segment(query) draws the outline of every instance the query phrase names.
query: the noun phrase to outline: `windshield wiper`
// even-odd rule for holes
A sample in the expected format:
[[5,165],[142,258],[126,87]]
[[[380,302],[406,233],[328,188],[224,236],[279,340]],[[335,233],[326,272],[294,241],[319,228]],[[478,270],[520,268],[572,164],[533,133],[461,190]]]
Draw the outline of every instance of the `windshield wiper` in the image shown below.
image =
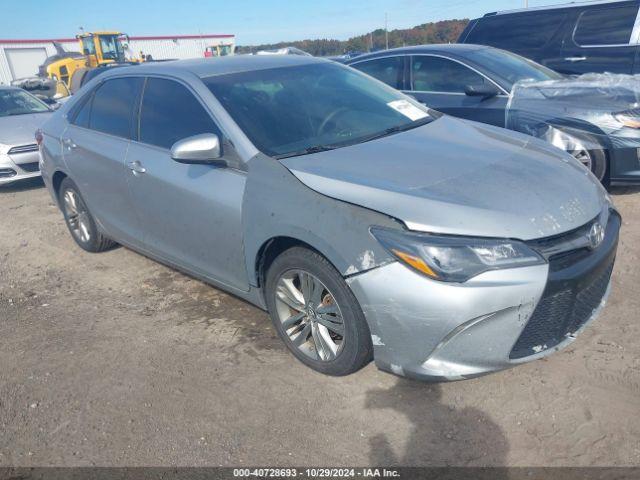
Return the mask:
[[357,138],[352,141],[329,145],[318,145],[310,147],[297,151],[275,156],[277,160],[293,157],[317,153],[354,145],[366,142],[401,132],[416,128],[431,122],[437,118],[430,116],[414,121],[408,124],[391,127],[383,131],[367,136]]
[[385,137],[393,134],[413,129],[432,122],[435,119],[431,117],[425,117],[425,118],[412,122],[408,124],[395,126],[374,134],[358,139],[358,143],[362,143]]
[[328,145],[315,145],[317,146],[308,147],[304,149],[280,155],[275,156],[276,159],[283,159],[291,157],[299,156],[317,153],[333,150],[339,147],[338,146]]

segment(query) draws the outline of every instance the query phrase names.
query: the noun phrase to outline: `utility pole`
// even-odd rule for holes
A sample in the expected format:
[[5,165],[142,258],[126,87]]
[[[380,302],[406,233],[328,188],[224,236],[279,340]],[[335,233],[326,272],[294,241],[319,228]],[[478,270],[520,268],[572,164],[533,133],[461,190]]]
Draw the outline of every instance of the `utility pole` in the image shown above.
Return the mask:
[[524,0],[524,7],[527,8],[528,8],[528,0]]
[[385,38],[386,48],[388,51],[389,47],[388,28],[388,14],[389,13],[385,12]]

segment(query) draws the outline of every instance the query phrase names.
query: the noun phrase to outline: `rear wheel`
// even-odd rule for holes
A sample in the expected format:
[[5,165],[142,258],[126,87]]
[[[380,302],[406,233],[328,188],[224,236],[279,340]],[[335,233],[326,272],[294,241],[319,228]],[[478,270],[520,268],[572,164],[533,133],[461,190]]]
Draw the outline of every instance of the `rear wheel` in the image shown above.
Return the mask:
[[372,346],[368,326],[358,302],[340,274],[326,259],[314,251],[300,247],[294,247],[277,257],[268,270],[265,285],[266,300],[273,324],[281,338],[294,356],[311,368],[324,374],[336,376],[348,375],[365,366],[372,359]]
[[59,193],[59,202],[68,228],[73,238],[80,247],[89,252],[99,252],[107,250],[114,247],[116,243],[106,237],[99,231],[97,226],[78,190],[74,182],[70,178],[65,178],[61,183]]

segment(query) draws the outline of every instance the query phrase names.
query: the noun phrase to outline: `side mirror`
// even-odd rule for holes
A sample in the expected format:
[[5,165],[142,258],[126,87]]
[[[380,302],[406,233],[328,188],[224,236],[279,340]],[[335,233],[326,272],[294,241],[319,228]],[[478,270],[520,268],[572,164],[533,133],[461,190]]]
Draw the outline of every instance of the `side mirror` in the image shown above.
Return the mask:
[[496,96],[500,94],[498,88],[491,84],[483,84],[481,85],[470,85],[466,86],[465,91],[466,96],[481,97],[485,100]]
[[220,141],[218,136],[214,134],[200,134],[180,140],[173,145],[171,149],[171,158],[180,163],[191,164],[215,164],[220,163],[221,153]]

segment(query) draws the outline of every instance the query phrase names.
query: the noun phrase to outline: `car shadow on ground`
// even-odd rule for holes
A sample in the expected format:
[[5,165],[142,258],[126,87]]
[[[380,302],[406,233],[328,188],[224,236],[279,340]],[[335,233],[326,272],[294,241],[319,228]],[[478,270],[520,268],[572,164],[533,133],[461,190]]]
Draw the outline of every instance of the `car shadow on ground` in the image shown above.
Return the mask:
[[640,186],[618,186],[609,188],[609,193],[614,196],[634,195],[640,193]]
[[40,177],[29,179],[19,181],[5,185],[0,185],[0,193],[11,193],[27,191],[42,188],[44,187],[44,183]]
[[[399,378],[391,388],[371,390],[366,395],[366,408],[373,410],[381,409],[394,411],[405,417],[410,423],[410,431],[408,437],[402,440],[402,445],[394,445],[392,439],[386,434],[379,434],[370,439],[370,461],[373,465],[396,466],[430,466],[439,467],[448,466],[501,467],[505,465],[509,448],[507,439],[500,427],[483,412],[478,409],[455,405],[463,401],[447,404],[442,403],[443,389],[447,385],[429,384]],[[506,470],[491,470],[491,478],[497,479],[509,478]]]

